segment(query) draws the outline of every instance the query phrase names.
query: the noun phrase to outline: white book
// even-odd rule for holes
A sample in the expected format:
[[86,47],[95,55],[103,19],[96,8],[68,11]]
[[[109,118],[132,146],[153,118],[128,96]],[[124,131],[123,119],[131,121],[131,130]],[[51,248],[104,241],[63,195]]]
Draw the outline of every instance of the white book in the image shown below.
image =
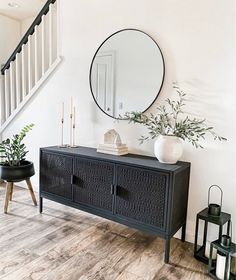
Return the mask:
[[106,150],[110,151],[108,150],[112,151],[116,151],[119,152],[117,151],[127,150],[128,149],[126,145],[125,146],[117,147],[113,147],[101,145],[100,146],[99,144],[98,149],[102,149]]
[[99,144],[99,147],[104,148],[111,148],[118,149],[127,147],[126,144],[122,144],[118,145],[114,144]]
[[105,150],[97,149],[97,152],[102,153],[114,155],[119,155],[117,156],[128,154],[128,148],[126,151],[118,152]]

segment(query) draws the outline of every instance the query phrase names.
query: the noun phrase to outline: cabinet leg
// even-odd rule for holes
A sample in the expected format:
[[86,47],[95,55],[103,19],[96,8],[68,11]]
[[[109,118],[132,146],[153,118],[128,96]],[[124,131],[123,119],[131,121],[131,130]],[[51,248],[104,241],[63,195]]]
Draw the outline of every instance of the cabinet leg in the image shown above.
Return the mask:
[[41,197],[39,197],[39,212],[42,213],[43,209],[43,198]]
[[182,227],[181,237],[181,241],[184,242],[185,242],[186,232],[186,222]]
[[165,249],[164,262],[168,264],[169,263],[169,259],[170,247],[170,238],[167,238],[165,241]]
[[198,246],[198,233],[199,223],[199,219],[197,216],[196,221],[195,230],[195,234],[194,249],[194,256],[196,257],[197,250]]

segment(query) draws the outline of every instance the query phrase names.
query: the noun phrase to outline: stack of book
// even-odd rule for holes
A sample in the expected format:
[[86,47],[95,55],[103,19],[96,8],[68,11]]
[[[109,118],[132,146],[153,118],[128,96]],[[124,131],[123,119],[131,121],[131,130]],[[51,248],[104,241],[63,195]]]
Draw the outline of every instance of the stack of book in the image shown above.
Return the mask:
[[97,152],[109,154],[116,155],[123,155],[128,154],[128,146],[127,148],[126,144],[122,144],[116,145],[118,144],[99,144],[98,149],[97,147]]

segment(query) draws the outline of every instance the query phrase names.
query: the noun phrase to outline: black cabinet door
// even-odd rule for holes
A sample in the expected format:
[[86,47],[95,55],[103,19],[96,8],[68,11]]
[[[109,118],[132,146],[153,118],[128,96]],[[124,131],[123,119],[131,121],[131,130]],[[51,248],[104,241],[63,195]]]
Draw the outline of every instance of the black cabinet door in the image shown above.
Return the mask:
[[122,216],[136,220],[143,223],[157,227],[164,230],[165,229],[165,225],[167,205],[168,178],[168,174],[158,172],[139,168],[135,168],[123,165],[117,165],[117,175],[116,208],[115,210],[116,214]]
[[105,210],[112,211],[113,197],[111,193],[111,187],[113,183],[114,175],[114,164],[100,161],[87,159],[78,157],[74,161],[74,168],[73,191],[73,200],[78,203],[96,207]]
[[73,164],[73,158],[68,156],[55,154],[51,153],[42,152],[40,159],[40,191],[54,194],[70,200],[72,199],[72,189],[71,180]]

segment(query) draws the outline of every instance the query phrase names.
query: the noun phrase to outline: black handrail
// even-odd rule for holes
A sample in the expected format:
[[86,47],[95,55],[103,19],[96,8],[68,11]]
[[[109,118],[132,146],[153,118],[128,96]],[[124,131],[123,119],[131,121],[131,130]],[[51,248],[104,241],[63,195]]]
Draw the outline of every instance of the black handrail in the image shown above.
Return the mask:
[[55,0],[48,0],[41,10],[40,12],[33,22],[20,42],[15,49],[12,54],[7,61],[4,66],[1,70],[2,75],[4,75],[5,70],[9,68],[10,67],[10,63],[15,60],[16,56],[16,54],[20,52],[22,48],[22,45],[27,43],[28,41],[28,37],[34,33],[35,27],[35,26],[40,24],[42,19],[42,16],[47,14],[48,13],[50,4],[53,4],[57,1]]

